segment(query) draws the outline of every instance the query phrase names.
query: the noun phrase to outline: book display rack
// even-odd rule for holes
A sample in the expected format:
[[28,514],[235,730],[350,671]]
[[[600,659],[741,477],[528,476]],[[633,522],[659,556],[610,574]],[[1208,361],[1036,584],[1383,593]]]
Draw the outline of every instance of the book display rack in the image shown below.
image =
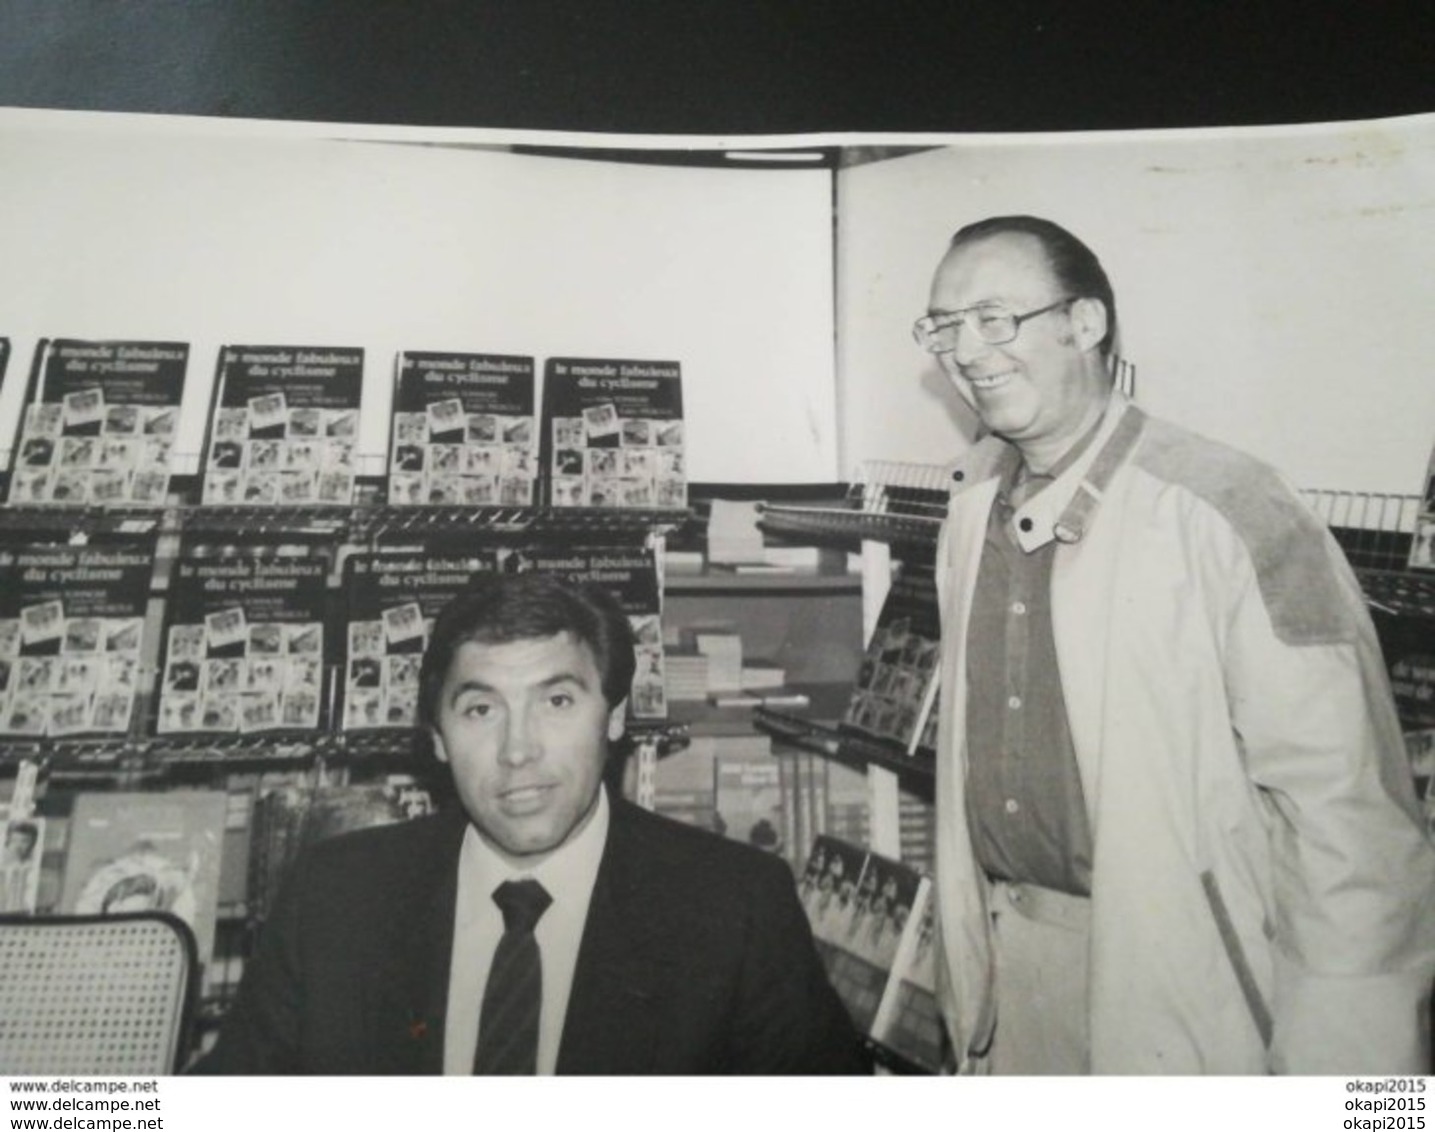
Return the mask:
[[[161,536],[215,536],[242,534],[244,544],[298,542],[332,555],[340,547],[364,547],[420,535],[463,532],[480,546],[491,540],[529,545],[587,543],[643,545],[646,540],[660,540],[690,519],[687,509],[636,511],[608,508],[495,508],[366,506],[252,507],[167,506],[164,510],[60,506],[0,506],[0,530],[9,542],[24,537],[56,543],[71,532],[84,532],[86,537]],[[360,734],[332,728],[295,735],[163,733],[152,726],[155,705],[141,702],[124,734],[60,736],[0,735],[0,773],[22,762],[36,762],[45,775],[87,777],[108,771],[146,779],[163,779],[164,768],[175,764],[297,766],[309,763],[388,762],[408,754],[412,742],[407,734]],[[685,742],[685,726],[662,719],[638,719],[630,727],[635,742],[655,742],[661,754]],[[334,696],[336,658],[325,659],[324,696]],[[138,681],[142,702],[152,694],[155,671],[150,667]],[[160,602],[167,596],[167,585],[157,584],[149,596]]]

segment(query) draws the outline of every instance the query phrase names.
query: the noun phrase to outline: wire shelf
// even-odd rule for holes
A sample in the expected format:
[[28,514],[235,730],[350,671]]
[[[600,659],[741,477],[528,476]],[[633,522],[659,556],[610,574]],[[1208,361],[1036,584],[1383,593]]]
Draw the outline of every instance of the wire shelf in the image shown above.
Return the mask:
[[753,713],[753,722],[756,727],[778,740],[824,756],[859,766],[876,765],[895,772],[917,784],[931,784],[935,777],[935,760],[930,754],[920,752],[910,756],[896,744],[862,736],[843,730],[834,724],[816,721],[805,717],[758,706]]
[[668,533],[690,523],[694,513],[688,508],[643,509],[575,507],[431,507],[387,505],[317,505],[292,507],[195,505],[156,507],[114,507],[54,504],[0,506],[0,531],[59,533],[157,533],[198,532],[210,534],[280,535],[285,536],[317,535],[365,540],[388,532],[415,533],[614,534]]
[[874,461],[863,464],[840,507],[806,507],[760,503],[760,528],[768,533],[788,539],[838,543],[847,547],[866,540],[923,548],[933,548],[947,509],[947,469],[942,466],[888,461]]
[[1412,569],[1409,565],[1413,543],[1423,504],[1421,497],[1414,495],[1310,489],[1302,492],[1302,496],[1331,530],[1355,570],[1370,606],[1394,616],[1435,617],[1435,570]]
[[[234,770],[261,767],[301,768],[320,761],[334,765],[406,759],[420,750],[413,730],[394,729],[369,732],[334,732],[295,738],[276,734],[159,736],[137,739],[125,737],[10,739],[0,738],[0,772],[16,768],[23,762],[34,762],[50,777],[84,777],[90,774],[110,775],[121,773],[137,778],[162,777],[171,769],[186,766],[222,766]],[[656,742],[659,757],[684,749],[691,742],[688,724],[664,720],[629,721],[626,725],[627,736],[633,743]]]

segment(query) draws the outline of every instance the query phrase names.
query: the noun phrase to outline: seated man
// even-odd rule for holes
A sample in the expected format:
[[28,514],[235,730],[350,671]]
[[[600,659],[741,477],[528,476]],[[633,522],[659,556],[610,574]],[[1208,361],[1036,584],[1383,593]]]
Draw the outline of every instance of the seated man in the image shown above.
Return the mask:
[[791,877],[780,861],[753,849],[645,812],[603,789],[608,743],[621,735],[635,652],[627,619],[611,597],[537,574],[485,576],[440,613],[421,667],[419,717],[452,774],[460,805],[432,817],[337,837],[301,857],[288,880],[214,1050],[197,1067],[205,1073],[500,1073],[641,1074],[863,1072],[868,1066],[844,1009],[826,979]]

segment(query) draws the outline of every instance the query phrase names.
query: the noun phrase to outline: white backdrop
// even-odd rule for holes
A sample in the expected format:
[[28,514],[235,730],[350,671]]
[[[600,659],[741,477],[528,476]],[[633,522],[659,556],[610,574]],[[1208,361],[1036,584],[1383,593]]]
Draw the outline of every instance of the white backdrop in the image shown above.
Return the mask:
[[925,310],[931,274],[952,233],[963,224],[992,214],[1035,213],[1067,225],[1101,256],[1115,287],[1126,356],[1137,364],[1140,401],[1155,413],[1259,455],[1303,486],[1416,494],[1435,438],[1435,116],[1375,123],[1235,131],[970,139],[930,152],[845,170],[839,175],[839,369],[844,475],[861,458],[944,462],[971,432],[954,392],[910,341],[909,324]]
[[971,430],[953,394],[908,338],[944,244],[958,225],[995,212],[1035,212],[1066,223],[1102,255],[1117,289],[1126,355],[1138,364],[1141,401],[1157,413],[1263,456],[1304,486],[1415,493],[1435,435],[1435,272],[1435,116],[1315,127],[1125,134],[943,138],[941,149],[840,171],[834,260],[831,174],[819,170],[682,168],[536,157],[464,147],[480,132],[254,123],[0,110],[0,331],[15,347],[0,399],[0,450],[11,441],[29,354],[39,336],[176,339],[191,342],[191,379],[179,446],[192,461],[199,447],[215,352],[221,342],[365,347],[364,471],[381,470],[393,354],[402,348],[677,359],[683,363],[692,480],[752,482],[828,481],[849,476],[861,458],[945,461]]
[[[712,170],[566,160],[413,143],[412,132],[0,110],[0,335],[12,339],[12,359],[0,397],[0,449],[12,444],[26,370],[38,337],[165,339],[191,343],[190,375],[178,442],[182,471],[194,470],[220,343],[364,347],[367,355],[360,470],[382,471],[394,354],[401,349],[468,350],[537,356],[568,355],[677,360],[683,364],[690,479],[701,481],[831,481],[837,479],[830,173],[824,171]],[[328,140],[334,131],[366,140]]]

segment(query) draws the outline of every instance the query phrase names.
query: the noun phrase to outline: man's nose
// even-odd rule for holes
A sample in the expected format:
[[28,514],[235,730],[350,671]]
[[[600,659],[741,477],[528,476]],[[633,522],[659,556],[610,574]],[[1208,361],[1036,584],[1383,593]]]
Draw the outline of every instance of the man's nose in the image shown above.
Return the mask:
[[525,764],[537,756],[539,750],[535,729],[526,711],[518,711],[510,715],[500,755],[503,761],[507,764],[516,766]]
[[948,352],[949,360],[959,368],[963,368],[984,357],[990,352],[991,346],[963,322],[950,328],[949,332],[954,338],[953,348]]

